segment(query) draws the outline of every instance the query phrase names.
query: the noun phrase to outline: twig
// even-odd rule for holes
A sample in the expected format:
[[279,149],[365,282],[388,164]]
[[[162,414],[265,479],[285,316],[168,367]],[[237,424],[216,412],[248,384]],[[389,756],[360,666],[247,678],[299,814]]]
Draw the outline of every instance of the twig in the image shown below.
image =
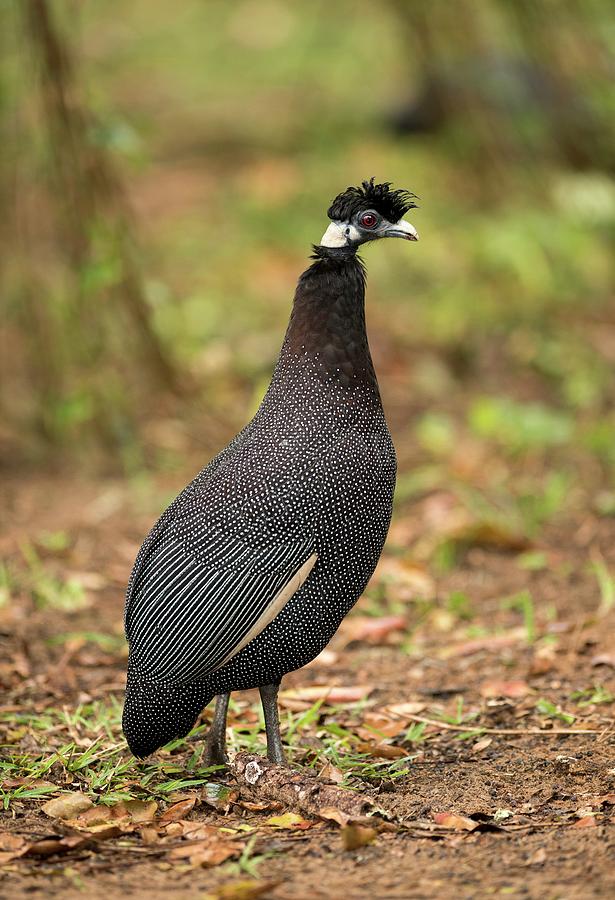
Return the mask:
[[473,728],[468,725],[456,725],[416,715],[405,715],[404,717],[414,721],[437,727],[443,730],[462,732],[476,731],[482,733],[490,734],[513,735],[532,735],[539,736],[562,735],[600,735],[604,733],[605,729],[598,730],[584,729],[572,729],[556,728],[547,730],[533,729],[514,729],[492,728],[478,725]]
[[335,821],[342,825],[349,821],[359,820],[377,811],[373,801],[364,795],[323,782],[310,775],[275,764],[265,758],[240,751],[231,763],[231,769],[242,789],[257,797],[280,802],[289,807],[293,807],[308,815]]

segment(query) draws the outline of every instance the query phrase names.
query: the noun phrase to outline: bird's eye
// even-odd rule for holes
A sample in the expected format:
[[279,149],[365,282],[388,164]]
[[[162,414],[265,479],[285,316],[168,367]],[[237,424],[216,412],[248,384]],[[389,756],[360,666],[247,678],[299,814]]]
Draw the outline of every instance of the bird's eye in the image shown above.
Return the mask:
[[369,212],[365,212],[360,218],[360,223],[363,227],[368,228],[372,228],[376,225],[378,220],[376,214]]

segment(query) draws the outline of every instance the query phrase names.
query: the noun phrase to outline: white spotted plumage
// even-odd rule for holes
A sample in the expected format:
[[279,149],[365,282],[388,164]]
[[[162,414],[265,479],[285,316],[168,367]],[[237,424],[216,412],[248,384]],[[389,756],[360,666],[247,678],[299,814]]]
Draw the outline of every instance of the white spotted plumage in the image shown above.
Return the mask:
[[[269,388],[253,420],[178,496],[150,532],[137,557],[127,592],[125,623],[130,648],[127,693],[122,724],[132,750],[140,757],[190,729],[203,706],[216,694],[278,683],[284,674],[309,662],[324,648],[367,584],[382,551],[391,517],[397,463],[367,345],[364,314],[364,268],[355,255],[356,247],[336,248],[316,247],[316,261],[300,278],[288,331]],[[370,182],[363,184],[372,204],[392,204],[395,213],[411,202]],[[363,203],[363,195],[349,188],[347,204]]]

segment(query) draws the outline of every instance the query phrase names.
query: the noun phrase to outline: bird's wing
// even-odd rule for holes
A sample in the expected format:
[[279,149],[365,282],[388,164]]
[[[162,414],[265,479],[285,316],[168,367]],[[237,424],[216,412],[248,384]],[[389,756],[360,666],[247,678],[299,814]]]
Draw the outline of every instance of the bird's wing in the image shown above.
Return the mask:
[[245,439],[249,435],[252,425],[252,421],[240,432],[233,439],[221,452],[216,455],[180,493],[161,515],[148,534],[141,547],[134,564],[127,587],[124,620],[126,629],[128,625],[128,612],[132,601],[136,594],[137,582],[145,566],[165,538],[166,532],[179,512],[189,503],[192,496],[206,488],[208,483],[221,465]]
[[204,562],[186,551],[185,545],[174,536],[162,541],[150,552],[133,584],[127,607],[126,628],[131,654],[131,666],[141,677],[154,680],[193,681],[203,678],[225,664],[265,628],[307,578],[316,561],[312,539],[294,542],[264,544],[259,547],[220,531],[210,533],[208,561]]

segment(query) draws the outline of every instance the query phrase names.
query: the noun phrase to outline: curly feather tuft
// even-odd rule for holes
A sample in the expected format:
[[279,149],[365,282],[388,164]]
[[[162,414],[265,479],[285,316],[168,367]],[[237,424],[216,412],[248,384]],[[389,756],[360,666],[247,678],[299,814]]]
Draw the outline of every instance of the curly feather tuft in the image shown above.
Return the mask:
[[413,202],[416,197],[414,193],[401,189],[391,190],[391,182],[386,182],[376,185],[374,176],[368,181],[364,181],[360,187],[349,187],[335,198],[327,213],[328,217],[334,221],[348,221],[361,210],[374,209],[390,222],[396,222],[404,216],[409,209],[416,208],[417,204]]

